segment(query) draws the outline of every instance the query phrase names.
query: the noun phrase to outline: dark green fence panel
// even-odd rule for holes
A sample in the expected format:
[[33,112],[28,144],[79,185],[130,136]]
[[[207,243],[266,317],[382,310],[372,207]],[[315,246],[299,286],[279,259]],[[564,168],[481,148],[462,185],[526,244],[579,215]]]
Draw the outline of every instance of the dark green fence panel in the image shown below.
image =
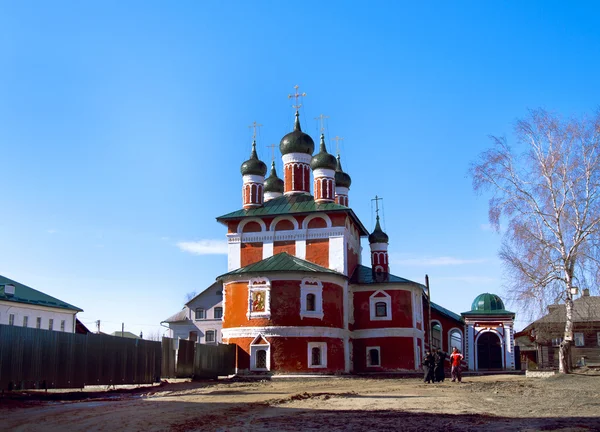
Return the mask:
[[228,345],[222,344],[214,345],[196,344],[195,348],[194,367],[194,378],[215,378],[219,376],[224,376],[234,374],[235,370],[235,345]]

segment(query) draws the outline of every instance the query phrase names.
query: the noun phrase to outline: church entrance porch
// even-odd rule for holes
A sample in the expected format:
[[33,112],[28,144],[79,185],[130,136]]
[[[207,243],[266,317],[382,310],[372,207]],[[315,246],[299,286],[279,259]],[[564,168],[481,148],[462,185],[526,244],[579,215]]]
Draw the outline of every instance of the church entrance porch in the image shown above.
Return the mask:
[[478,337],[477,344],[477,370],[503,369],[502,352],[502,348],[500,338],[495,332],[485,332]]

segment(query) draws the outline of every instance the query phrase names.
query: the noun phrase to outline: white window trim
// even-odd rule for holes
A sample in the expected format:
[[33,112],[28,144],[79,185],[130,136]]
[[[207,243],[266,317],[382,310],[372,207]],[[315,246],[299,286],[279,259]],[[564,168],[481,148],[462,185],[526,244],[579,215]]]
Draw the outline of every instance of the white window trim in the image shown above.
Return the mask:
[[[270,344],[268,340],[260,334],[251,342],[250,349],[250,371],[270,371],[271,367],[270,360]],[[256,368],[257,351],[262,349],[266,350],[266,368]],[[265,344],[257,344],[256,342],[262,339],[267,343]]]
[[[213,318],[216,319],[222,320],[223,318],[223,307],[221,306],[215,306],[213,309]],[[216,309],[220,309],[219,308],[221,309],[221,317],[215,317],[216,312],[215,314]]]
[[[382,290],[378,290],[369,297],[370,306],[370,321],[388,321],[392,320],[391,297],[389,294]],[[375,304],[379,302],[384,302],[386,305],[386,309],[387,315],[382,317],[376,316],[376,309]],[[385,297],[377,296],[380,294],[384,294]]]
[[[211,329],[206,329],[204,332],[204,342],[207,344],[215,344],[218,342],[217,337],[217,333],[216,329],[209,328]],[[214,337],[213,341],[208,341],[206,336],[208,332],[213,332]]]
[[[307,360],[308,368],[314,369],[321,368],[327,368],[327,342],[309,342],[307,352],[308,357]],[[321,358],[321,365],[312,365],[312,348],[320,348]]]
[[[576,332],[575,334],[574,332],[574,346],[581,347],[585,346],[585,340],[584,333],[580,332]],[[580,335],[581,340],[582,344],[578,345],[577,343],[578,339],[578,335]]]
[[[301,319],[306,318],[316,318],[322,320],[324,316],[322,295],[323,285],[320,280],[313,278],[305,278],[301,280],[300,289],[300,315]],[[315,294],[315,311],[307,311],[307,303],[306,299],[308,294]]]
[[[246,315],[248,319],[265,318],[270,318],[271,314],[270,307],[270,292],[271,284],[269,279],[265,278],[251,278],[248,284],[248,311]],[[265,307],[265,311],[261,312],[252,312],[252,293],[261,291],[264,295]]]
[[[196,321],[205,320],[206,318],[206,309],[199,307],[194,309],[194,320]],[[197,311],[202,311],[202,316],[201,318],[197,318]]]
[[[366,347],[366,363],[367,367],[381,367],[381,355],[380,348],[381,347],[377,346]],[[370,356],[369,354],[371,350],[377,350],[378,353],[379,363],[378,365],[374,365],[370,364]]]

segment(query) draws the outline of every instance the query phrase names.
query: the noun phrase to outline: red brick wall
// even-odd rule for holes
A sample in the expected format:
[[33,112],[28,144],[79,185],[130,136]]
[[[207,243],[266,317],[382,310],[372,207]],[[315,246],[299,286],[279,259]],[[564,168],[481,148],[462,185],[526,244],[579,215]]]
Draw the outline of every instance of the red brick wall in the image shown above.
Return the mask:
[[[332,373],[344,371],[344,348],[342,339],[330,338],[294,337],[293,338],[281,337],[266,337],[270,344],[271,368],[271,372],[300,373]],[[327,342],[327,368],[308,368],[308,342]],[[254,338],[230,338],[229,343],[237,344],[237,367],[240,369],[249,369],[250,365],[250,344]]]
[[412,328],[412,316],[411,291],[399,291],[391,290],[385,292],[391,296],[392,320],[384,320],[370,321],[370,296],[376,291],[358,292],[354,292],[354,309],[355,329],[398,327]]
[[275,226],[275,231],[292,230],[294,229],[294,225],[291,221],[287,220],[280,220]]
[[275,243],[274,241],[273,254],[275,255],[282,252],[286,252],[291,255],[295,257],[295,241],[276,241]]
[[[382,338],[353,339],[353,360],[354,370],[358,372],[367,371],[389,371],[401,369],[407,369],[411,370],[415,369],[413,339],[410,337],[386,337]],[[376,347],[380,347],[380,357],[381,367],[367,367],[367,347]]]
[[263,260],[263,246],[262,242],[255,242],[251,243],[241,243],[241,267]]
[[251,221],[244,225],[242,232],[246,233],[253,232],[260,232],[263,230],[262,229],[259,223],[254,221]]
[[306,240],[306,260],[327,268],[329,267],[329,239],[315,239],[311,240]]
[[319,217],[315,217],[308,222],[308,227],[306,228],[312,229],[321,228],[325,228],[327,227],[327,223],[323,218]]
[[342,227],[345,226],[346,214],[342,213],[331,213],[333,214],[329,214],[329,216],[332,222],[332,226],[338,227]]

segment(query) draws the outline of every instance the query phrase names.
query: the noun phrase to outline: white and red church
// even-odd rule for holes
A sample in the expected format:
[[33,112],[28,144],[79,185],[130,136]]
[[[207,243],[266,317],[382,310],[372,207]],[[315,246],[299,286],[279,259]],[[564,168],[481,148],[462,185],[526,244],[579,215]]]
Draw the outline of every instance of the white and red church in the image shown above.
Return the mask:
[[[340,157],[328,153],[323,134],[317,154],[313,139],[301,130],[299,115],[296,111],[294,130],[283,137],[279,146],[283,161],[283,180],[278,177],[273,163],[267,178],[267,165],[259,159],[253,142],[250,158],[241,165],[242,185],[242,209],[217,217],[228,229],[228,272],[217,278],[223,285],[223,311],[222,332],[223,342],[237,345],[236,367],[237,373],[343,373],[418,370],[425,347],[436,346],[448,351],[455,345],[465,352],[465,322],[462,317],[434,304],[429,305],[425,285],[390,274],[388,251],[389,237],[382,231],[378,217],[373,231],[369,232],[349,205],[350,176],[342,168]],[[361,239],[367,237],[371,252],[371,264],[367,266],[361,264]],[[505,358],[509,349],[503,345]],[[509,359],[503,364],[509,366],[513,360]]]

